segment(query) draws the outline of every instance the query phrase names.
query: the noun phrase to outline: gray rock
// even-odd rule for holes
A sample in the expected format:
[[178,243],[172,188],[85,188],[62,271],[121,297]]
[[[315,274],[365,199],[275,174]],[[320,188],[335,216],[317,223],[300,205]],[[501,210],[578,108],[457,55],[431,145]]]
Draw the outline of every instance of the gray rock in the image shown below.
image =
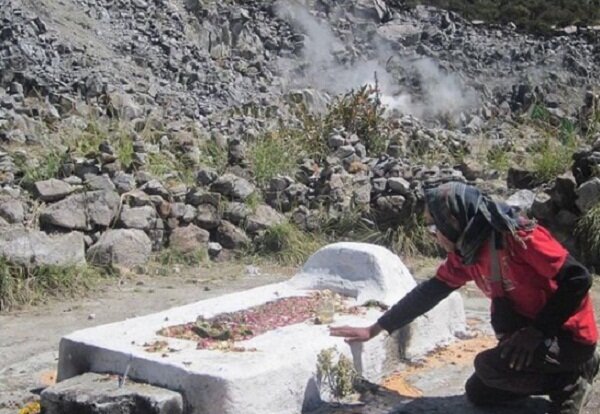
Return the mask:
[[211,190],[232,198],[233,199],[242,201],[249,197],[255,191],[255,187],[250,182],[243,178],[227,173],[217,179],[211,186]]
[[106,191],[114,191],[116,188],[115,184],[112,182],[110,178],[104,175],[93,175],[89,174],[84,177],[84,184],[89,191],[97,191],[101,190]]
[[183,414],[183,399],[180,393],[158,387],[126,380],[122,387],[119,387],[118,379],[105,374],[87,373],[73,377],[45,389],[41,395],[41,404],[45,414],[105,414],[109,413],[130,414]]
[[22,201],[15,199],[11,199],[4,201],[0,202],[0,216],[4,219],[9,223],[22,223],[24,219],[25,209]]
[[574,175],[570,172],[559,176],[555,180],[552,187],[548,192],[551,196],[553,201],[560,209],[573,210],[575,209],[575,202],[577,198],[576,193],[577,184]]
[[115,187],[119,194],[122,194],[134,190],[136,186],[135,177],[131,174],[124,173],[119,171],[113,176],[112,181]]
[[579,209],[582,213],[586,213],[590,209],[596,205],[600,200],[600,178],[595,177],[582,184],[576,191],[577,199],[575,203]]
[[65,266],[85,264],[85,250],[83,234],[78,232],[73,232],[62,235],[50,236],[43,232],[39,231],[31,231],[20,228],[4,229],[0,234],[0,255],[4,257],[10,262],[30,266],[50,265]]
[[219,255],[223,249],[223,248],[219,243],[215,242],[209,242],[208,245],[208,253],[211,258],[216,258],[214,257],[220,256]]
[[230,249],[240,249],[245,247],[250,244],[250,239],[243,230],[237,227],[233,224],[225,220],[223,220],[217,229],[216,233],[217,237],[217,242],[225,248]]
[[512,167],[508,169],[507,182],[508,188],[523,189],[532,189],[541,183],[533,171],[527,170],[520,168]]
[[208,231],[200,228],[192,224],[174,229],[169,237],[169,247],[175,251],[184,254],[194,253],[200,250],[206,250],[210,235]]
[[40,223],[44,225],[56,226],[67,229],[76,230],[91,230],[93,226],[108,227],[112,222],[117,214],[120,203],[120,198],[118,194],[114,192],[104,191],[94,191],[85,193],[71,195],[65,199],[51,205],[46,208],[40,215]]
[[291,177],[287,176],[278,175],[278,176],[272,178],[269,182],[269,190],[272,191],[279,191],[277,192],[283,191],[287,188],[294,183],[294,181]]
[[388,188],[394,193],[402,195],[406,195],[410,193],[410,183],[402,177],[392,177],[387,180]]
[[171,203],[171,208],[169,213],[169,217],[172,218],[180,219],[184,216],[186,209],[186,204],[182,202]]
[[153,195],[157,195],[167,200],[170,196],[170,192],[156,179],[152,179],[141,186],[139,189],[143,191],[147,194],[152,196]]
[[250,208],[246,204],[238,202],[229,202],[225,207],[223,214],[223,218],[231,222],[236,225],[240,225],[252,212]]
[[201,204],[210,204],[216,207],[220,206],[222,195],[216,192],[208,192],[202,189],[194,189],[186,194],[186,203],[196,207]]
[[268,229],[285,221],[285,217],[268,205],[259,205],[253,213],[246,218],[245,227],[246,231],[251,234],[256,234],[261,231]]
[[135,207],[123,206],[119,220],[122,227],[127,228],[143,230],[148,230],[154,227],[155,222],[157,218],[157,214],[155,208],[152,206]]
[[529,212],[534,202],[535,198],[535,194],[533,191],[524,189],[516,192],[506,199],[506,203],[509,205],[517,208],[521,211],[527,213]]
[[377,193],[384,193],[387,187],[387,183],[388,179],[384,177],[377,177],[372,180],[372,187],[374,192]]
[[344,137],[338,134],[332,134],[328,139],[328,144],[331,148],[336,149],[344,145],[345,145],[346,141]]
[[556,205],[554,203],[551,196],[546,193],[536,193],[531,208],[531,215],[535,218],[542,221],[549,222],[553,219],[557,211]]
[[144,264],[149,260],[152,249],[152,241],[145,232],[135,229],[118,229],[116,230],[109,230],[102,234],[96,243],[89,248],[86,257],[89,262],[97,265],[104,266],[115,265],[129,267]]
[[[34,184],[34,190],[36,197],[45,202],[54,202],[63,199],[74,191],[74,189],[71,185],[64,181],[56,179],[48,179],[50,180],[39,181]],[[77,176],[75,178],[81,182],[81,181]]]
[[202,204],[197,207],[196,223],[201,227],[205,229],[213,229],[219,226],[221,219],[217,208],[212,205],[208,204]]
[[202,168],[197,171],[196,178],[198,184],[201,185],[205,186],[210,184],[215,181],[218,177],[218,173],[213,169],[209,168]]

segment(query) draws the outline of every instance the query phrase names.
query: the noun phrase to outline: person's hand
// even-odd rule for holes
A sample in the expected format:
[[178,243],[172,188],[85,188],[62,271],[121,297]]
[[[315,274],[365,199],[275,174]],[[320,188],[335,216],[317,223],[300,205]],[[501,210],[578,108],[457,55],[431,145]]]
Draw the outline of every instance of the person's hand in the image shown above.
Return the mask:
[[533,327],[527,327],[519,330],[506,339],[499,345],[501,349],[501,358],[508,359],[509,367],[518,371],[531,365],[533,361],[535,351],[544,340],[544,336],[542,332]]
[[354,327],[346,326],[334,327],[330,327],[330,335],[344,337],[347,343],[361,342],[365,342],[371,339],[380,333],[382,329],[376,322],[375,324],[368,327]]

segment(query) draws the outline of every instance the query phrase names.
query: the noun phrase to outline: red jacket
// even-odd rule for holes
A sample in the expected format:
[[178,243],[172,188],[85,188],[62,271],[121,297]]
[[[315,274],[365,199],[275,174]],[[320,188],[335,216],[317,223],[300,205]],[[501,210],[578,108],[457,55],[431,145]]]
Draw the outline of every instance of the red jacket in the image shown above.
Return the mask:
[[[505,247],[498,252],[501,265],[504,291],[504,295],[510,299],[516,312],[530,319],[534,320],[557,288],[555,278],[569,254],[556,239],[552,237],[546,229],[539,225],[529,232],[519,232],[519,236],[524,240],[524,246],[513,237],[509,236],[505,237]],[[484,244],[478,254],[478,261],[471,265],[463,265],[457,253],[449,253],[445,262],[439,266],[436,277],[448,285],[457,288],[462,286],[469,281],[474,281],[486,296],[491,297],[490,277],[491,273],[491,259],[489,243]],[[585,344],[595,344],[599,338],[592,303],[588,292],[577,311],[564,323],[562,328],[572,333],[574,340]]]

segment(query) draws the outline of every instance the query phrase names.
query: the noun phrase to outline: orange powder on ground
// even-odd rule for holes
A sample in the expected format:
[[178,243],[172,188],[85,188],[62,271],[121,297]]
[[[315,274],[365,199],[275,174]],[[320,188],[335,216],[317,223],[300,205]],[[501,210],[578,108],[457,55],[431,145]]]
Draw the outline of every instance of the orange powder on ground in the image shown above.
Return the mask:
[[409,378],[414,375],[428,371],[444,365],[450,364],[455,365],[472,363],[474,356],[484,350],[494,347],[497,342],[496,338],[492,336],[480,334],[472,338],[453,343],[445,347],[441,347],[431,352],[422,362],[410,366],[400,372],[395,373],[384,379],[381,385],[386,388],[397,393],[402,396],[410,398],[417,398],[423,395],[422,391],[410,384]]

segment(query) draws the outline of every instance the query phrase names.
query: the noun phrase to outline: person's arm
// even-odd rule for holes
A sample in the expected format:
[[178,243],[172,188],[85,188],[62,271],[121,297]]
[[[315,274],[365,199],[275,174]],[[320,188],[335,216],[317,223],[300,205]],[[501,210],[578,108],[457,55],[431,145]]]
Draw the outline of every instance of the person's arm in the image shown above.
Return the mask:
[[346,342],[350,343],[367,341],[378,335],[383,329],[391,333],[395,330],[409,323],[417,317],[428,311],[458,287],[451,287],[435,277],[419,285],[411,291],[383,315],[379,318],[377,322],[369,326],[363,327],[339,326],[341,327],[330,327],[330,334],[334,336],[340,336],[345,338]]
[[558,287],[553,296],[547,302],[534,321],[533,326],[540,331],[547,337],[551,337],[556,336],[562,326],[575,312],[579,307],[592,285],[592,277],[585,267],[570,255],[569,255],[556,276],[556,280]]
[[434,277],[420,284],[412,290],[381,316],[377,321],[377,325],[390,333],[408,324],[418,317],[430,310],[457,288],[452,287],[435,277]]

